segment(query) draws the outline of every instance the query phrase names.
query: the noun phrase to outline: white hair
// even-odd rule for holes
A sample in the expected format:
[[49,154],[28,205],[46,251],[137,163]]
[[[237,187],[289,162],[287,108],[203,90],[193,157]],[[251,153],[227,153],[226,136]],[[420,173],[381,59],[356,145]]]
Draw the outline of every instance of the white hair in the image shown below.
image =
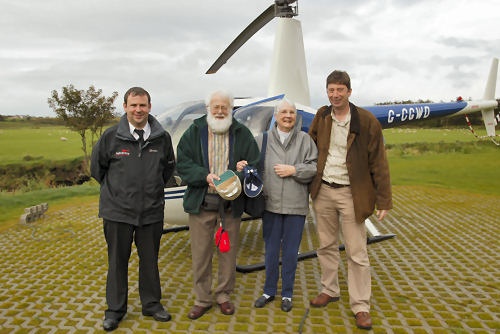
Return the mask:
[[208,109],[211,101],[214,96],[219,96],[223,98],[228,100],[229,102],[230,111],[232,111],[232,110],[234,106],[234,99],[233,95],[229,92],[225,90],[221,89],[218,90],[213,92],[208,95],[205,100],[205,104]]
[[294,102],[291,101],[285,97],[283,97],[283,98],[277,106],[276,104],[275,110],[275,114],[276,116],[283,107],[286,104],[290,106],[296,111],[297,111],[297,109]]

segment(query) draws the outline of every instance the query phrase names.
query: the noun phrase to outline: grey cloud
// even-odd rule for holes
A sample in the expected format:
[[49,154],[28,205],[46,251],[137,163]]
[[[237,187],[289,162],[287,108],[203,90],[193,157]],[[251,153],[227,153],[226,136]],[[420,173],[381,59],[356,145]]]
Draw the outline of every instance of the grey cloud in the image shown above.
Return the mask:
[[452,66],[457,69],[459,66],[475,64],[478,62],[478,58],[471,56],[450,56],[446,57],[438,55],[434,55],[426,60],[426,65],[430,67]]
[[[214,75],[204,75],[206,70],[233,39],[256,17],[271,4],[271,0],[167,1],[151,0],[142,4],[126,0],[87,1],[65,0],[50,0],[43,2],[20,0],[3,3],[0,15],[0,44],[0,99],[13,102],[9,110],[23,108],[28,111],[18,113],[49,114],[46,99],[50,91],[71,83],[80,88],[86,88],[92,83],[109,95],[116,90],[121,94],[131,85],[141,84],[152,93],[154,111],[183,101],[203,98],[214,87],[226,87],[241,96],[261,96],[266,95],[276,21],[271,22],[245,45]],[[405,96],[421,90],[414,85],[425,85],[425,78],[443,77],[443,88],[459,85],[468,85],[467,80],[474,80],[470,75],[479,73],[485,62],[489,64],[491,56],[500,54],[500,40],[482,36],[479,40],[462,38],[459,31],[445,31],[446,25],[439,26],[439,33],[424,40],[412,40],[424,14],[427,22],[433,22],[436,13],[431,10],[437,6],[429,1],[414,2],[409,0],[375,1],[300,0],[299,5],[300,19],[303,26],[312,102],[316,106],[328,103],[324,93],[324,78],[334,68],[349,70],[358,86],[357,99],[368,99],[367,103],[378,102],[388,96]],[[380,22],[393,22],[399,33],[391,35],[394,40],[383,40],[387,27]],[[386,16],[389,12],[393,15],[403,15],[404,19]]]
[[475,48],[479,46],[481,46],[482,42],[480,40],[476,39],[465,38],[451,37],[442,37],[438,39],[438,42],[442,43],[444,45],[451,46],[459,48]]
[[393,0],[389,2],[392,3],[390,4],[396,6],[394,7],[409,9],[412,7],[426,3],[428,3],[431,5],[435,3],[434,1],[430,0]]
[[446,57],[438,56],[434,56],[428,59],[428,63],[426,67],[440,68],[444,79],[455,89],[459,89],[469,85],[472,82],[480,82],[485,85],[486,80],[486,76],[488,68],[481,69],[480,65],[490,60],[489,57],[459,56]]
[[481,38],[475,39],[470,38],[458,37],[450,36],[452,37],[442,37],[437,39],[437,42],[447,46],[456,47],[454,48],[461,49],[480,50],[486,53],[491,54],[500,54],[500,39],[486,40]]

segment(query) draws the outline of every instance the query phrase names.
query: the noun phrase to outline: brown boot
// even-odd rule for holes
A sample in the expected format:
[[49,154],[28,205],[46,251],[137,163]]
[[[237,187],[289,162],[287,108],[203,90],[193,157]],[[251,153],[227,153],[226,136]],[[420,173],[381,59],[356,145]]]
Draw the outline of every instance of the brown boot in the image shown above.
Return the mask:
[[335,302],[339,300],[339,297],[332,297],[325,293],[322,293],[319,295],[314,299],[310,301],[310,305],[314,307],[323,307],[327,305],[327,304],[331,302]]
[[356,326],[361,329],[370,330],[372,327],[372,322],[370,314],[367,312],[359,312],[355,314],[356,322]]

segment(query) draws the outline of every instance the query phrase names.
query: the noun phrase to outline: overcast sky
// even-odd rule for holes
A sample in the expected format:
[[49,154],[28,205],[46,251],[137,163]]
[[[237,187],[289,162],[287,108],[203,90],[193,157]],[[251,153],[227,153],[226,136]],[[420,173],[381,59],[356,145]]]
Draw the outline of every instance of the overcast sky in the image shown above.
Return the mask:
[[[130,86],[143,86],[152,94],[153,114],[158,115],[168,107],[189,100],[204,99],[205,95],[216,88],[227,88],[237,96],[266,96],[276,23],[272,21],[246,44],[214,76],[204,74],[230,42],[256,17],[273,2],[266,0],[193,0],[189,1],[73,0],[0,0],[0,99],[2,103],[0,114],[54,116],[47,103],[51,91],[71,83],[81,90],[94,85],[108,95],[117,90],[119,94],[116,105],[120,111],[123,94]],[[300,0],[299,5],[299,18],[302,24],[312,106],[317,107],[328,103],[324,88],[325,76],[334,69],[346,70],[351,76],[353,88],[351,100],[358,105],[371,105],[377,102],[419,98],[448,101],[459,96],[481,99],[492,58],[500,56],[500,2],[496,0],[466,1],[459,0],[427,1],[398,0],[374,1]]]

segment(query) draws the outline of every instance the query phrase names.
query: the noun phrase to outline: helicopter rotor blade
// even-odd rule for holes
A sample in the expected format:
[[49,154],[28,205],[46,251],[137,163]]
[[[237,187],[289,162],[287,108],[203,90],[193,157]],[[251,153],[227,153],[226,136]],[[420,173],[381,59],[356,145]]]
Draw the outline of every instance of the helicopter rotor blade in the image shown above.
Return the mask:
[[205,74],[211,74],[216,73],[239,48],[245,43],[257,32],[268,23],[275,17],[275,4],[271,5],[242,31],[236,38],[224,51],[214,63],[208,70]]

